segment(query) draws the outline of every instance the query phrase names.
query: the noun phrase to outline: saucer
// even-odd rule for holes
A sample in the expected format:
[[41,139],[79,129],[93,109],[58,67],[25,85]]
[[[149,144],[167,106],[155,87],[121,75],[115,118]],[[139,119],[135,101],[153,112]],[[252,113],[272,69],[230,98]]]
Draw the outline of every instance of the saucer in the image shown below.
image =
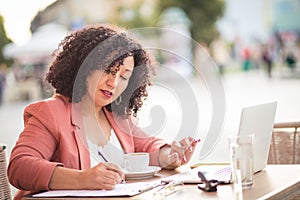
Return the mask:
[[157,172],[161,170],[161,168],[157,166],[149,166],[146,170],[137,172],[129,172],[125,170],[125,179],[144,179],[153,177],[155,174]]

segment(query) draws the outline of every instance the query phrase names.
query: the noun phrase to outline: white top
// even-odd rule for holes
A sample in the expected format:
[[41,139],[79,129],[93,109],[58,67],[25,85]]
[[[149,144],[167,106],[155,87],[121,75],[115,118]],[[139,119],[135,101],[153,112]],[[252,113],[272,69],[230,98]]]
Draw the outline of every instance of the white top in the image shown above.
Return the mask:
[[113,129],[112,128],[110,138],[108,139],[108,143],[103,146],[102,147],[95,144],[88,138],[87,140],[90,154],[91,166],[92,167],[96,165],[100,162],[105,162],[105,160],[98,154],[98,150],[108,161],[108,162],[117,164],[123,167],[123,161],[124,151],[119,140],[116,135]]

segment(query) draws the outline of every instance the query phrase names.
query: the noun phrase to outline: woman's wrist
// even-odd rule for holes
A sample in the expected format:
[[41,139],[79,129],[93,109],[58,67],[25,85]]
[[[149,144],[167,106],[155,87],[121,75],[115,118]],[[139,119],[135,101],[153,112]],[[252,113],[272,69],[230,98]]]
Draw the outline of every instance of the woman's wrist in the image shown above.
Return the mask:
[[[77,187],[79,187],[81,189],[86,189],[84,188],[88,186],[87,185],[85,177],[85,171],[83,170],[78,170],[76,174],[75,175],[75,182],[77,183]],[[88,189],[90,188],[85,188]]]
[[161,146],[159,153],[159,159],[158,157],[160,167],[162,167],[164,169],[172,169],[176,168],[175,166],[171,166],[169,162],[168,163],[169,159],[168,158],[170,154],[171,150],[171,146],[170,145],[166,145],[162,147]]

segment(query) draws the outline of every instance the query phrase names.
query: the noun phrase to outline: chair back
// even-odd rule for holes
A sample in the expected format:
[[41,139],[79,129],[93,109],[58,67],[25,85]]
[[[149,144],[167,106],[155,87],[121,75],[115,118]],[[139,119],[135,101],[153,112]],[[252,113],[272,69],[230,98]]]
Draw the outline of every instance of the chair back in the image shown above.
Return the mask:
[[12,198],[11,190],[7,175],[7,169],[6,150],[6,146],[0,144],[0,199],[3,200],[11,200]]
[[300,123],[299,121],[293,122],[295,121],[291,122],[286,122],[276,123],[275,122],[273,131],[272,140],[269,153],[268,164],[300,164],[300,131],[299,133],[300,127]]

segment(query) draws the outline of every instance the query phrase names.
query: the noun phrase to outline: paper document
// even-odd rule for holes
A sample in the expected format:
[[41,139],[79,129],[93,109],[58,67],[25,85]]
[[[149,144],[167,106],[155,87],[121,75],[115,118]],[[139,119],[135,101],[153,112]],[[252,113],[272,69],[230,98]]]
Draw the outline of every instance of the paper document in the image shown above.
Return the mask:
[[138,194],[149,190],[159,185],[161,183],[156,181],[157,182],[141,182],[133,183],[117,184],[115,188],[116,189],[110,190],[55,190],[39,193],[32,195],[34,197],[87,197],[110,197],[133,196]]

